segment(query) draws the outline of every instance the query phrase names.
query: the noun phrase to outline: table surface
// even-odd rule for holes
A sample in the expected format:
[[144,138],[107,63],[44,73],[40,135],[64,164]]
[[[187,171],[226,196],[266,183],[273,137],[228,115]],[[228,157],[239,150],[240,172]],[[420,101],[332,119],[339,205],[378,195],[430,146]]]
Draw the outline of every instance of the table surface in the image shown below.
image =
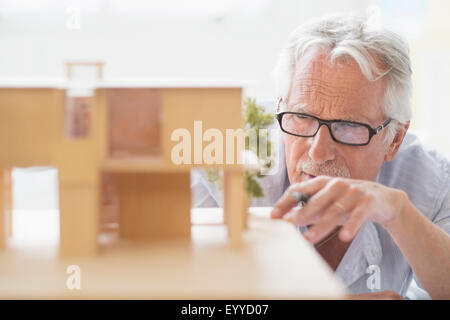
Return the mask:
[[[191,219],[192,225],[191,240],[177,240],[143,243],[110,237],[102,239],[99,255],[92,258],[58,258],[57,245],[35,246],[20,246],[12,242],[6,250],[0,252],[0,299],[23,298],[92,299],[310,299],[323,298],[340,299],[348,292],[329,267],[290,223],[269,218],[270,208],[250,208],[249,228],[244,231],[242,249],[232,249],[228,241],[226,228],[222,223],[222,210],[217,208],[192,209]],[[81,290],[67,289],[66,282],[70,275],[66,271],[69,265],[79,265],[81,272]]]

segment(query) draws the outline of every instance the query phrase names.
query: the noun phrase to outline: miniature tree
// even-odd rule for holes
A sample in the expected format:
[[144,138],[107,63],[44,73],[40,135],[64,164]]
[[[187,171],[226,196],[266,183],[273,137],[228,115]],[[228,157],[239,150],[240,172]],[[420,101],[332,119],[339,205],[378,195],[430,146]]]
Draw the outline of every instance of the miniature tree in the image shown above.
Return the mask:
[[[261,171],[265,169],[269,169],[273,163],[271,143],[268,130],[264,130],[274,122],[274,115],[265,111],[263,107],[256,104],[256,99],[252,98],[246,98],[243,104],[246,134],[245,141],[245,150],[246,154],[243,158],[256,160],[257,166],[252,166],[252,168],[247,168],[244,173],[246,184],[246,189],[249,199],[264,197],[264,193],[257,179],[264,177]],[[220,173],[218,169],[206,169],[206,175],[208,181],[215,184],[218,188],[222,188],[222,181]],[[251,141],[251,135],[256,140]]]

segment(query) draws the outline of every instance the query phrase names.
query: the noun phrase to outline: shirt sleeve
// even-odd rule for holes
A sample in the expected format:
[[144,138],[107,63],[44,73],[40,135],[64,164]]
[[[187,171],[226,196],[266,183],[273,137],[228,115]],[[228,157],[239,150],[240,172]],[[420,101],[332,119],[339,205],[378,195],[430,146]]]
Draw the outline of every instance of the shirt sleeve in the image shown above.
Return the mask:
[[[443,230],[448,234],[450,234],[450,192],[447,192],[441,207],[439,211],[435,217],[432,222]],[[413,278],[418,288],[413,288],[410,285],[410,289],[421,290],[424,292],[420,295],[422,299],[430,299],[428,293],[424,290],[417,277],[412,270]],[[426,298],[425,294],[428,296]]]
[[433,220],[433,223],[440,227],[443,230],[448,234],[450,234],[450,191],[448,191],[446,196],[439,211]]

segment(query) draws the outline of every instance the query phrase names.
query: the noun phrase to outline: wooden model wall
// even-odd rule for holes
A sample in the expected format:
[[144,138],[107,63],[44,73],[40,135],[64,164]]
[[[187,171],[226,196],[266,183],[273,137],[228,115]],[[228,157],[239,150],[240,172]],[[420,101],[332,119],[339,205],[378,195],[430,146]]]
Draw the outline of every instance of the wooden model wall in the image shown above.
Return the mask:
[[[210,128],[221,130],[225,141],[226,129],[237,129],[243,127],[241,112],[241,88],[98,88],[92,97],[67,97],[65,90],[46,88],[1,88],[0,93],[0,144],[4,153],[0,156],[0,248],[5,248],[11,232],[11,212],[12,204],[10,176],[12,167],[53,166],[58,169],[60,205],[60,253],[65,256],[82,255],[96,255],[98,248],[98,237],[100,226],[100,216],[105,179],[114,185],[113,191],[117,201],[120,236],[141,240],[151,240],[190,236],[190,170],[194,167],[209,167],[205,163],[175,165],[171,159],[171,150],[178,142],[170,140],[173,129],[186,128],[192,136],[191,154],[194,155],[194,120],[201,120],[203,132]],[[241,243],[241,233],[246,219],[244,207],[245,201],[242,168],[239,164],[227,165],[212,165],[224,169],[224,211],[232,247],[239,247]]]

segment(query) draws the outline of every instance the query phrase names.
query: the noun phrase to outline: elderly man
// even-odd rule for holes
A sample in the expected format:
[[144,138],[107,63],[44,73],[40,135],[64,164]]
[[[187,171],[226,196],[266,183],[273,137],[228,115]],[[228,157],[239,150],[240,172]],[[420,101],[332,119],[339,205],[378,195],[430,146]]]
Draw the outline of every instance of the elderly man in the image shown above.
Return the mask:
[[[258,204],[275,205],[270,215],[275,219],[284,219],[298,225],[305,238],[313,244],[318,252],[354,294],[359,294],[361,298],[396,298],[404,295],[413,277],[434,298],[450,298],[450,164],[436,153],[426,151],[412,134],[406,135],[411,117],[410,95],[411,91],[411,72],[407,46],[396,34],[385,30],[373,28],[357,17],[334,16],[303,25],[293,32],[288,45],[282,53],[274,73],[278,92],[277,120],[282,131],[285,160],[280,175],[262,180],[267,197]],[[380,282],[377,286],[368,283],[368,267],[380,272]],[[304,205],[299,207],[295,195],[300,193],[308,195],[310,200]],[[213,191],[197,205],[213,204]],[[197,189],[209,187],[194,180]]]

